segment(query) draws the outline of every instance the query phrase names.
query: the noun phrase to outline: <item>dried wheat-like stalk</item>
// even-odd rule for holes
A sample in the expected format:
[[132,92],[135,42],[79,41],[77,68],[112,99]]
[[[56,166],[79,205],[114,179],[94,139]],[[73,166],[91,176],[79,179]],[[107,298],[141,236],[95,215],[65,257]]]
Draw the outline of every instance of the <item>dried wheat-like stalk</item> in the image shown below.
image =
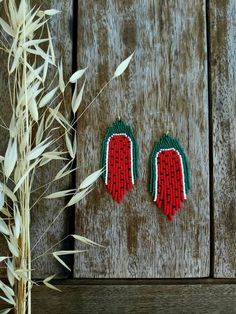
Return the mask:
[[[2,177],[0,184],[0,232],[4,237],[9,250],[9,256],[0,256],[0,262],[5,264],[7,271],[8,283],[0,282],[0,288],[5,296],[0,296],[9,306],[3,313],[9,313],[13,308],[16,313],[31,313],[31,291],[34,283],[32,280],[30,226],[30,214],[37,202],[31,204],[32,188],[38,169],[57,160],[69,160],[63,168],[56,174],[52,182],[60,180],[74,171],[72,167],[76,154],[76,136],[75,125],[77,121],[105,88],[106,84],[92,102],[88,104],[84,111],[76,117],[77,112],[81,103],[85,84],[77,92],[77,82],[85,73],[86,69],[79,70],[71,76],[69,82],[64,82],[62,62],[56,62],[48,21],[59,11],[52,9],[42,11],[36,8],[31,8],[29,0],[21,0],[17,6],[15,0],[5,0],[2,5],[7,19],[0,18],[1,31],[4,35],[1,43],[8,56],[9,90],[9,100],[12,110],[11,122],[8,128],[9,138],[7,149],[4,156],[0,158]],[[34,245],[34,248],[47,233],[51,226],[65,209],[74,205],[84,198],[90,192],[103,170],[100,169],[87,177],[77,189],[59,191],[46,196],[47,187],[41,196],[50,199],[69,196],[70,200],[57,214]],[[70,106],[75,118],[71,121],[63,112],[65,89],[70,88],[70,84],[75,84],[74,92]],[[60,256],[72,254],[82,252],[77,250],[67,251],[56,251],[52,253],[49,250],[37,258],[45,254],[51,253],[64,267],[69,268]],[[110,81],[124,72],[132,57],[132,55],[119,65]],[[95,243],[83,237],[76,235],[71,235],[75,239],[90,245],[95,245]],[[51,289],[58,289],[49,282],[56,276],[52,275],[42,282]],[[60,138],[64,138],[67,150],[63,150],[57,145]],[[47,81],[48,73],[55,72],[54,79],[49,85]],[[63,135],[59,136],[56,130],[60,127],[63,131]]]

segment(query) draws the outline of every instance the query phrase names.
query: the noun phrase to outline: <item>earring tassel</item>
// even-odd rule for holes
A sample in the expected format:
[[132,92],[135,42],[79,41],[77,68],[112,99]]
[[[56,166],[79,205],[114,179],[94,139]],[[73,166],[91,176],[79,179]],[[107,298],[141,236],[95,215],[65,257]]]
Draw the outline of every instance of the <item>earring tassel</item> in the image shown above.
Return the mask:
[[150,193],[153,195],[154,201],[159,208],[163,208],[163,213],[171,220],[178,210],[179,211],[184,200],[187,199],[187,195],[190,188],[190,174],[188,161],[184,151],[178,140],[174,138],[170,135],[166,133],[155,145],[151,157],[150,189]]
[[108,128],[107,132],[103,141],[100,166],[104,168],[103,178],[107,187],[108,192],[112,195],[113,199],[119,203],[120,203],[123,198],[128,190],[131,190],[137,178],[138,174],[137,164],[138,156],[138,149],[135,137],[130,127],[121,119],[117,119],[110,128]]

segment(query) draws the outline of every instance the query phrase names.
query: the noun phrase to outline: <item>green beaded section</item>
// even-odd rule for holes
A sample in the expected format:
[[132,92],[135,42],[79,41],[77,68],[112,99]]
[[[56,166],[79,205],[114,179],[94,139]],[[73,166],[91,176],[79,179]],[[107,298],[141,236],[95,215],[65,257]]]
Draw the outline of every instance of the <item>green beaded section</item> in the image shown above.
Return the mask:
[[188,159],[185,153],[183,148],[177,139],[173,137],[169,134],[166,134],[162,136],[162,137],[154,146],[151,156],[150,165],[150,175],[149,190],[150,192],[154,197],[156,188],[155,186],[156,170],[156,156],[158,152],[162,149],[170,149],[172,148],[178,151],[182,159],[184,173],[185,185],[185,191],[186,195],[191,188],[190,169]]
[[[132,141],[133,153],[133,176],[135,181],[139,175],[138,170],[138,147],[136,139],[132,130],[131,127],[126,124],[122,119],[117,119],[112,125],[112,126],[108,128],[104,138],[103,140],[101,152],[100,167],[102,168],[106,166],[106,156],[108,140],[112,135],[117,134],[123,133],[127,135],[131,140]],[[104,171],[102,176],[105,181],[106,175],[106,171]]]

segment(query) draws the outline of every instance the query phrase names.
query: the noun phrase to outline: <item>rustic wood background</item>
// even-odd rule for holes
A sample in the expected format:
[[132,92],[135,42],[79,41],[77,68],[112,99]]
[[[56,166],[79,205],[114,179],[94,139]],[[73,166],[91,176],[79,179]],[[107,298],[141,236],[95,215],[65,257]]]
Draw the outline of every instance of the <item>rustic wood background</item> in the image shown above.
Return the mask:
[[[99,167],[99,157],[102,139],[108,126],[120,115],[133,127],[139,144],[140,156],[139,160],[140,176],[134,190],[128,193],[121,205],[114,204],[101,181],[96,188],[74,211],[65,213],[33,253],[36,257],[68,234],[75,232],[106,246],[106,249],[90,248],[87,253],[76,256],[67,261],[73,268],[72,274],[67,273],[50,257],[39,259],[34,266],[34,278],[43,278],[56,272],[59,278],[88,278],[77,280],[54,282],[64,286],[65,297],[40,287],[35,290],[34,299],[35,313],[40,313],[37,306],[52,296],[52,302],[45,308],[44,313],[78,313],[78,308],[84,313],[172,313],[174,308],[176,313],[236,313],[235,306],[236,261],[236,156],[236,28],[235,24],[236,4],[235,0],[192,0],[188,1],[174,0],[139,0],[135,1],[113,0],[62,0],[38,1],[32,1],[44,7],[61,10],[62,14],[54,18],[51,24],[57,55],[64,58],[67,77],[78,68],[88,66],[85,96],[80,112],[95,96],[112,75],[117,65],[135,50],[135,55],[125,75],[112,82],[94,104],[78,121],[78,153],[77,162],[80,166],[76,178],[72,177],[61,186],[54,186],[52,191],[77,185],[84,177]],[[150,153],[155,141],[167,130],[180,139],[190,159],[193,188],[185,205],[172,223],[153,204],[148,191],[148,165]],[[32,214],[32,242],[36,241],[57,211],[60,201],[50,201],[37,208]],[[0,85],[1,115],[5,121],[9,121],[10,110],[7,100],[7,88],[4,53],[0,52]],[[38,184],[44,184],[57,170],[49,168],[38,176]],[[4,152],[6,145],[6,134],[0,132],[0,155]],[[80,243],[66,242],[59,248],[83,248]],[[138,279],[160,279],[153,282]],[[98,278],[107,278],[98,284]],[[5,249],[0,242],[1,252]],[[136,298],[141,298],[135,307],[136,302]],[[170,278],[166,282],[160,278]]]
[[[102,182],[76,210],[76,233],[85,234],[93,240],[106,246],[105,250],[95,248],[82,256],[75,256],[74,277],[109,278],[162,278],[207,277],[210,271],[210,258],[209,145],[207,74],[207,62],[205,8],[204,1],[136,1],[126,2],[117,0],[99,1],[79,1],[78,65],[83,67],[89,64],[87,89],[85,103],[109,80],[121,59],[135,51],[134,59],[129,69],[124,77],[113,82],[88,112],[83,116],[78,124],[78,162],[85,166],[78,171],[78,182],[89,172],[94,171],[98,166],[102,139],[108,126],[117,118],[118,114],[132,126],[136,134],[139,147],[139,162],[140,176],[134,190],[128,193],[121,205],[114,203]],[[168,130],[175,136],[180,138],[190,158],[193,188],[188,201],[172,223],[155,206],[148,192],[149,162],[151,151],[156,140]]]

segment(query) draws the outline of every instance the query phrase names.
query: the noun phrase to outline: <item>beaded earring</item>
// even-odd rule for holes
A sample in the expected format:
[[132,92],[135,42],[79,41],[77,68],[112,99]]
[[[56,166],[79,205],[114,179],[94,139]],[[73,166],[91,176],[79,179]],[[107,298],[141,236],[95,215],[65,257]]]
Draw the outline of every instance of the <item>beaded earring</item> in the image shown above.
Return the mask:
[[164,214],[171,220],[178,210],[179,211],[183,202],[187,198],[187,194],[190,189],[190,174],[188,161],[184,150],[178,141],[169,134],[165,134],[154,146],[151,156],[150,169],[150,184],[149,188],[155,203],[159,208],[163,208]]
[[122,119],[118,118],[111,127],[109,127],[104,138],[102,146],[101,159],[100,164],[101,168],[104,168],[103,177],[108,191],[112,196],[114,200],[120,203],[123,198],[128,190],[132,190],[133,186],[138,175],[138,148],[136,140],[132,130]]

